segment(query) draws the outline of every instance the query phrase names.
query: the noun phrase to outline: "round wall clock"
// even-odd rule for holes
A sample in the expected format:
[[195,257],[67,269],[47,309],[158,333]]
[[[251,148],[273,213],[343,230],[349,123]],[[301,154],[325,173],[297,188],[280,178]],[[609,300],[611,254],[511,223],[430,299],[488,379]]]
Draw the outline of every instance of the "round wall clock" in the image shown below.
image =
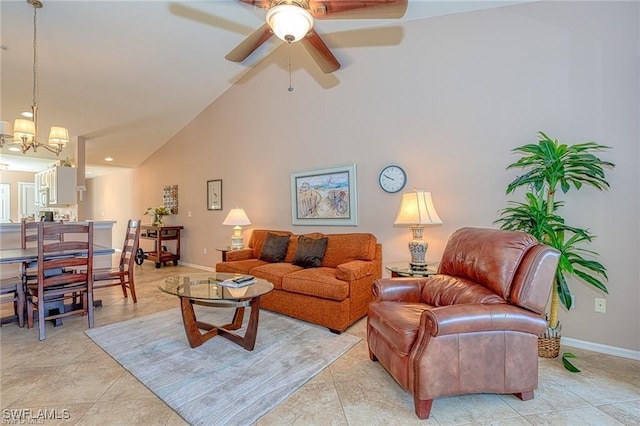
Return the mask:
[[407,177],[405,172],[400,166],[394,165],[389,165],[382,170],[379,176],[379,184],[383,190],[389,193],[394,193],[398,192],[403,189],[406,183]]

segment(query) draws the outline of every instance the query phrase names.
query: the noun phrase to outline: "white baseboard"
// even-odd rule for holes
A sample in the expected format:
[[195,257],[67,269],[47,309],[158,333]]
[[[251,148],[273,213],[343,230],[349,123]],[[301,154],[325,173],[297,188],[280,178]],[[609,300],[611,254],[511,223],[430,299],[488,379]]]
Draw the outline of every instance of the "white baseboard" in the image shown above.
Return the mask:
[[636,360],[640,361],[640,351],[636,351],[628,349],[616,347],[575,339],[565,337],[561,337],[561,344],[564,345],[577,348],[620,357]]
[[197,269],[199,269],[210,272],[215,272],[215,268],[207,267],[204,266],[187,263],[180,261],[179,260],[179,265],[190,267]]

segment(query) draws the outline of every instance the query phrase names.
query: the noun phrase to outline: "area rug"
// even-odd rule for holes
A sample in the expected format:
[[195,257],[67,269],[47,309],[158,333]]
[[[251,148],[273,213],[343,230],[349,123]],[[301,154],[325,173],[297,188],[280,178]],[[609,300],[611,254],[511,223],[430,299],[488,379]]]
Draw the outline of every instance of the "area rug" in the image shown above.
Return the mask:
[[[345,333],[337,335],[324,328],[266,311],[261,311],[256,345],[254,351],[248,351],[226,339],[218,336],[211,339],[198,348],[190,348],[186,338],[179,309],[165,311],[85,331],[89,337],[189,423],[193,425],[215,424],[220,425],[245,425],[252,424],[356,344],[361,338]],[[233,310],[195,306],[198,320],[215,324],[230,324]],[[244,328],[250,312],[247,308]],[[242,328],[238,333],[245,334]]]

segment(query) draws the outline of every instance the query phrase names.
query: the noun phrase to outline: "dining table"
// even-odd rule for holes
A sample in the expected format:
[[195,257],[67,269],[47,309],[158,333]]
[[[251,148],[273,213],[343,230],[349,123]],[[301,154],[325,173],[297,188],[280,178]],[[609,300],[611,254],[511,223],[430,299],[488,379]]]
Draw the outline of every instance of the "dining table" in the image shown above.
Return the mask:
[[[4,264],[8,264],[28,262],[36,262],[38,259],[38,247],[30,247],[28,248],[12,248],[0,249],[0,265]],[[66,250],[58,252],[53,252],[45,254],[45,259],[49,260],[51,259],[75,256],[79,256],[86,254],[86,250],[80,249],[75,250]],[[115,249],[99,245],[93,245],[94,257],[100,255],[109,255],[115,253]]]
[[[37,262],[38,258],[38,247],[30,247],[28,248],[6,248],[0,249],[0,265],[23,263]],[[76,249],[72,250],[65,250],[57,252],[45,253],[45,259],[48,260],[59,258],[81,256],[86,255],[87,249]],[[93,256],[110,255],[116,252],[114,248],[93,244]],[[94,306],[101,306],[103,301],[94,299]],[[59,317],[54,323],[55,327],[63,324]],[[10,321],[2,321],[3,324]]]

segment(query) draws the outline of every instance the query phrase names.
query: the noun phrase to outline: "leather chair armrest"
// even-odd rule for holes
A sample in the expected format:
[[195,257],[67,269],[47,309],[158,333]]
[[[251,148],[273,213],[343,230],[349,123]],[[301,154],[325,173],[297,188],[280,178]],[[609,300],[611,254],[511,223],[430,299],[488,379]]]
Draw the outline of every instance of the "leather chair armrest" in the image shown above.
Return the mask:
[[251,259],[253,254],[253,249],[249,248],[243,248],[245,249],[232,250],[227,252],[226,255],[227,262],[231,261],[235,261],[246,260]]
[[362,278],[372,273],[372,261],[355,260],[350,262],[344,263],[337,266],[336,275],[337,279],[349,282]]
[[427,330],[432,336],[489,331],[516,331],[540,335],[547,327],[547,323],[541,316],[515,306],[507,304],[461,304],[437,307],[425,310],[422,315],[421,324],[426,324]]
[[373,282],[373,293],[375,301],[391,301],[417,303],[421,302],[421,295],[422,289],[427,279],[423,277],[416,278],[414,277],[404,277],[402,278],[385,278],[379,279]]

